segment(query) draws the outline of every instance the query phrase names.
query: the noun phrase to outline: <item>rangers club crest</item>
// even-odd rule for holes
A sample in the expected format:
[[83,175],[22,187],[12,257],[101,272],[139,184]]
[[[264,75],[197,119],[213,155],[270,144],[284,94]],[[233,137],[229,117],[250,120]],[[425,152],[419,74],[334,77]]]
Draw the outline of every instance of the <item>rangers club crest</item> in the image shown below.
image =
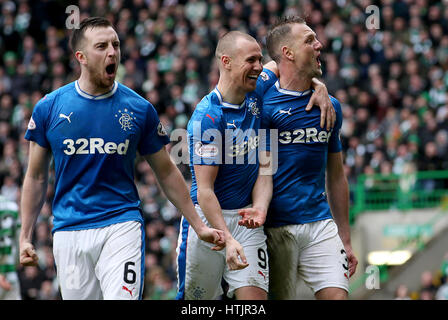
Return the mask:
[[260,114],[260,110],[257,105],[257,99],[250,99],[248,103],[248,109],[250,113],[258,118]]
[[132,120],[136,120],[136,117],[135,117],[133,112],[128,112],[130,111],[126,108],[122,111],[123,110],[118,110],[118,113],[120,114],[115,114],[115,117],[118,118],[118,121],[124,131],[128,130],[132,130],[131,129],[133,125]]

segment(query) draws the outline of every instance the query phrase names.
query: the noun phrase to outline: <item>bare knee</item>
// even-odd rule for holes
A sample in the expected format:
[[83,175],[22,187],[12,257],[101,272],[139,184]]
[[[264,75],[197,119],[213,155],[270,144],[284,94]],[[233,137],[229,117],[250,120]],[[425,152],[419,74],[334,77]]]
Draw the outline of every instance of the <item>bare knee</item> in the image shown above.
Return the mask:
[[315,295],[316,299],[321,300],[346,300],[348,297],[347,291],[343,289],[334,287],[327,287],[329,288],[324,288],[315,293]]
[[264,290],[260,288],[252,286],[245,286],[247,287],[242,287],[235,290],[235,296],[237,300],[267,300],[267,292]]

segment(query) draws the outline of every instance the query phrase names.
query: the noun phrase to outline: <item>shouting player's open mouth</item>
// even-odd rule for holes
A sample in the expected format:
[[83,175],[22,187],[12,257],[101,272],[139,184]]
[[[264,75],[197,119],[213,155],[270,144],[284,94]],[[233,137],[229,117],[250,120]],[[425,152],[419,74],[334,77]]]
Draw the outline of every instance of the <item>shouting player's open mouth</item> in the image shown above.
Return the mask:
[[111,63],[107,65],[105,69],[106,72],[109,77],[114,77],[116,72],[116,63]]

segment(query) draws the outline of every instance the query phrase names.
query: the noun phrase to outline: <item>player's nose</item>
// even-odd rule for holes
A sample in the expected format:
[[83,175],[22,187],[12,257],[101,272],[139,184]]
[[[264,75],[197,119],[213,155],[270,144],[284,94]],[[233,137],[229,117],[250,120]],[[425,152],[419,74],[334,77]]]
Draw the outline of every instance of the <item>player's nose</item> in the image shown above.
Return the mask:
[[258,62],[255,62],[254,66],[254,70],[258,72],[261,72],[263,70],[263,66],[261,61],[256,61]]
[[117,53],[117,51],[112,44],[113,43],[109,43],[107,49],[107,51],[106,52],[109,57],[112,57],[116,55]]

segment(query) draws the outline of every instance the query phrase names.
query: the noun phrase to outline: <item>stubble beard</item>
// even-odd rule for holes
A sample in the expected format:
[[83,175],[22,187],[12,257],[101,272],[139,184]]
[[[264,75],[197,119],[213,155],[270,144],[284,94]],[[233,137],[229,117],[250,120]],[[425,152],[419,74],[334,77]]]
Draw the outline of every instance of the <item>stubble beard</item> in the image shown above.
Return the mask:
[[88,68],[90,76],[90,80],[92,84],[94,84],[96,88],[103,89],[108,89],[114,84],[115,78],[115,76],[113,79],[109,79],[105,78],[103,74],[104,70],[98,70],[94,68]]
[[318,78],[320,78],[321,77],[323,73],[321,67],[316,67],[315,69],[311,70],[310,75],[310,79],[315,78],[313,77]]

